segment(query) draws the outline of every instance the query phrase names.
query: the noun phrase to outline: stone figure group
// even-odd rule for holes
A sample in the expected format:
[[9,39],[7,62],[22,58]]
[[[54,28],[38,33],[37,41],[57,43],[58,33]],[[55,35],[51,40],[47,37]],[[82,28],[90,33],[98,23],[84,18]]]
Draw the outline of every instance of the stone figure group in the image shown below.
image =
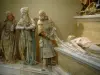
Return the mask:
[[100,12],[100,0],[80,0],[82,5],[82,8],[80,13],[79,11],[79,15],[90,15],[99,14]]
[[[57,56],[56,55],[54,48],[54,47],[56,44],[54,30],[56,30],[56,27],[55,29],[54,24],[52,20],[48,17],[46,13],[42,10],[39,11],[39,18],[32,19],[29,14],[29,9],[28,7],[24,7],[20,9],[21,15],[20,20],[17,22],[15,18],[15,17],[12,12],[8,11],[6,13],[6,18],[4,22],[2,23],[1,24],[1,34],[0,38],[1,36],[0,43],[0,57],[2,57],[4,59],[3,62],[8,63],[14,63],[19,62],[23,64],[32,65],[39,63],[43,63],[43,69],[45,69],[49,63],[49,65],[52,65],[52,61],[54,61],[53,57]],[[36,58],[39,57],[38,59]],[[37,48],[38,47],[40,48]],[[38,49],[40,50],[37,50]],[[40,55],[37,55],[38,54]]]
[[[15,18],[15,17],[12,12],[8,11],[6,13],[6,19],[1,23],[0,24],[0,62],[7,63],[18,63],[28,65],[34,65],[43,63],[42,64],[42,70],[44,70],[48,67],[57,64],[57,54],[55,50],[54,51],[54,47],[59,46],[60,41],[61,41],[58,37],[56,33],[56,29],[54,25],[54,23],[43,10],[40,10],[38,14],[39,16],[38,18],[34,18],[30,17],[29,13],[29,9],[28,7],[24,7],[20,9],[21,17],[20,15],[20,20],[17,22]],[[78,50],[84,53],[87,52],[84,50],[88,50],[97,51],[95,52],[100,53],[100,47],[95,44],[92,43],[88,38],[84,37],[79,37],[77,38],[73,35],[72,35],[68,37],[68,41],[72,46],[73,47]]]

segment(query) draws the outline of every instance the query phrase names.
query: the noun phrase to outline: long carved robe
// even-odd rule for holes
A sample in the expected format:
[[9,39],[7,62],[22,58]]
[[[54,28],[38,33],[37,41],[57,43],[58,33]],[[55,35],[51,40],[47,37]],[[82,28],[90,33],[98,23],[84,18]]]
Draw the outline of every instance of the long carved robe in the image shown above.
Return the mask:
[[3,52],[5,56],[5,58],[8,62],[9,61],[13,60],[14,55],[13,57],[14,54],[15,48],[15,37],[14,39],[15,36],[14,31],[15,23],[14,23],[11,21],[5,21],[2,28],[1,41],[1,45]]
[[[36,47],[35,36],[35,32],[33,31],[34,29],[34,24],[32,18],[31,20],[29,24],[29,25],[27,23],[26,24],[24,20],[23,22],[21,18],[16,27],[16,30],[17,28],[20,32],[19,39],[19,49],[20,55],[22,60],[25,61],[26,64],[31,64],[29,65],[35,64],[36,56]],[[24,25],[28,25],[28,26],[25,27],[29,29],[24,29],[22,28],[26,26]]]
[[[41,52],[41,58],[51,58],[55,56],[54,46],[53,45],[51,41],[45,38],[40,36],[40,42],[39,40]],[[55,37],[52,31],[53,31],[53,28],[52,21],[48,20],[42,22],[42,24],[39,24],[40,19],[39,21],[38,19],[38,31],[39,35],[41,32],[45,32],[47,37],[53,40],[55,40]]]

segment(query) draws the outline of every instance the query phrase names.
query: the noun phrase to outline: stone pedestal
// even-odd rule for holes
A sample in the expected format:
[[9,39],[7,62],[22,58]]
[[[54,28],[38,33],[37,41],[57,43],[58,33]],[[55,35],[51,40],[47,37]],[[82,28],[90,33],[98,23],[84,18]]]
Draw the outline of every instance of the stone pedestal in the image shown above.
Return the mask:
[[99,71],[93,68],[88,65],[82,63],[76,60],[61,53],[59,53],[59,64],[61,67],[62,68],[66,71],[70,73],[72,74],[70,75],[99,75],[100,73]]
[[54,49],[58,52],[58,63],[63,70],[69,73],[71,74],[69,75],[100,75],[100,59],[99,58],[95,59],[95,57],[88,56],[87,54],[85,55],[81,53],[77,52],[73,52],[71,49],[67,48],[65,49],[61,47],[58,47]]
[[30,66],[26,65],[14,64],[0,64],[0,75],[49,75],[50,72],[48,70],[44,71],[41,71],[41,68],[37,66]]
[[17,64],[1,64],[0,62],[0,75],[70,75],[68,73],[63,71],[57,64],[57,66],[53,66],[51,71],[51,69],[49,69],[49,68],[44,71],[40,70],[43,69],[38,65],[31,66],[27,65]]
[[88,37],[93,43],[100,44],[100,15],[86,15],[82,16],[77,16],[73,17],[77,20],[77,36],[79,36]]

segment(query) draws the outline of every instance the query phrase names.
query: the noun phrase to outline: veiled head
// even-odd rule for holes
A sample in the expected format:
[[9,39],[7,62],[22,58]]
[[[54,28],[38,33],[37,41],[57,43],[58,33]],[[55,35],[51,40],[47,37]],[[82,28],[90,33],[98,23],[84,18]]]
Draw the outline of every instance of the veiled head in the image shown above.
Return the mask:
[[6,11],[7,20],[10,20],[11,21],[15,19],[15,18],[12,12],[10,11]]
[[46,12],[44,10],[40,10],[39,12],[39,16],[46,16]]
[[29,12],[29,8],[27,7],[22,7],[20,10],[21,14],[27,14]]
[[47,20],[48,18],[47,14],[42,10],[40,10],[39,13],[39,19],[42,20]]

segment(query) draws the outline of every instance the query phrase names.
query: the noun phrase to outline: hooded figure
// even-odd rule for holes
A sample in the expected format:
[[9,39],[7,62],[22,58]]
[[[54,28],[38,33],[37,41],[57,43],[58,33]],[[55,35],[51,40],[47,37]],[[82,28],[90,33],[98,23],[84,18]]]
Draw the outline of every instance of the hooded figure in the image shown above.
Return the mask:
[[22,62],[23,60],[25,64],[31,64],[29,65],[35,64],[36,54],[36,50],[35,35],[35,26],[34,22],[29,16],[29,11],[28,7],[25,7],[21,8],[20,12],[21,10],[21,18],[18,23],[16,27],[16,29],[20,31],[19,42],[19,50]]
[[14,14],[13,16],[12,12],[8,11],[6,13],[6,20],[5,20],[3,25],[2,28],[1,40],[1,44],[3,45],[1,45],[3,53],[4,53],[5,59],[7,62],[13,62],[11,61],[15,58],[13,58],[15,53],[15,47],[16,49],[15,45],[15,41],[14,43],[15,39],[15,33],[14,29],[15,31],[15,26],[16,24]]
[[41,57],[43,60],[43,71],[46,67],[46,65],[52,65],[52,61],[53,63],[52,58],[55,57],[56,53],[55,55],[54,46],[55,42],[56,44],[55,39],[55,35],[53,31],[55,28],[53,25],[55,24],[51,21],[43,10],[40,10],[39,13],[39,19],[37,25],[38,23],[38,33],[40,37],[39,43],[40,43]]

